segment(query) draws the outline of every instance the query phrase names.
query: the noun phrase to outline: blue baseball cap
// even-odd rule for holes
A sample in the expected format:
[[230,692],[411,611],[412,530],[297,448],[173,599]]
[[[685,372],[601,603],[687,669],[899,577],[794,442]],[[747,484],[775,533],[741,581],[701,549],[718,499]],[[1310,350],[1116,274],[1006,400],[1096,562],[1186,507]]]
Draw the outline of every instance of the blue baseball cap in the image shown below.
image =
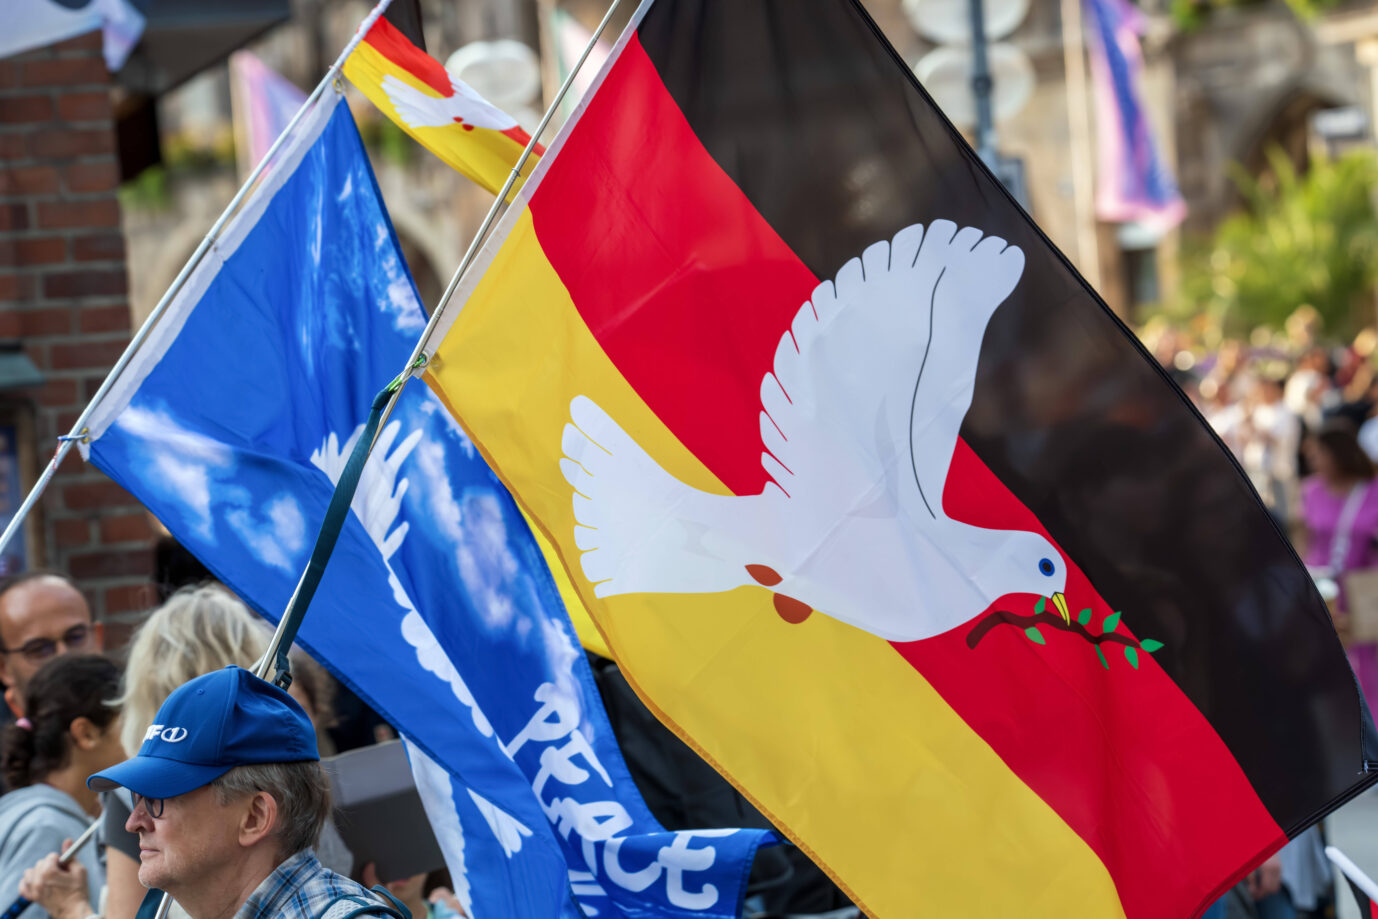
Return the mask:
[[102,791],[122,786],[145,798],[171,798],[204,786],[238,765],[319,761],[314,728],[300,705],[285,691],[239,667],[233,666],[192,679],[174,691],[160,708],[136,756],[89,777],[87,787]]

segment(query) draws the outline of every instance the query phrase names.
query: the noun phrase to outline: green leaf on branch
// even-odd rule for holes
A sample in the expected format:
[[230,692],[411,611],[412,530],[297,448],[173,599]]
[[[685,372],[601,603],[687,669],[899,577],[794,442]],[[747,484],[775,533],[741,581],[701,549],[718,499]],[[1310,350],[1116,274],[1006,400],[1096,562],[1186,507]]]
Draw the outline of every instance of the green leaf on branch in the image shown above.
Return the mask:
[[1091,608],[1086,608],[1080,612],[1077,619],[1078,623],[1084,626],[1088,625],[1091,619],[1092,613]]
[[1040,597],[1036,603],[1034,609],[1034,615],[1040,615],[1044,612],[1046,605],[1046,598]]
[[1108,670],[1109,668],[1109,664],[1099,644],[1098,643],[1095,647],[1096,652],[1103,666]]
[[1128,646],[1124,646],[1124,655],[1133,668],[1137,669],[1139,664],[1137,651],[1134,647]]
[[1027,637],[1036,644],[1042,645],[1046,644],[1046,640],[1041,634],[1037,626],[1030,626],[1024,630]]
[[1121,616],[1121,612],[1117,611],[1106,617],[1102,625],[1102,633],[1108,633],[1113,632],[1118,626]]
[[1152,639],[1145,639],[1140,642],[1140,648],[1146,652],[1151,653],[1155,652],[1164,646],[1162,642]]

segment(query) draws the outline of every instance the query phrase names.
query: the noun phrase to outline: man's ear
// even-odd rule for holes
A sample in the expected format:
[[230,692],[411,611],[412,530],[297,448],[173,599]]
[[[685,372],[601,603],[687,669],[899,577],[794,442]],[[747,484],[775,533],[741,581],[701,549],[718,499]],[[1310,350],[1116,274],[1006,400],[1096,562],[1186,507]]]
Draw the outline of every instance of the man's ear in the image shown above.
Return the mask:
[[[96,652],[102,652],[104,649],[104,634],[103,623],[99,622],[93,622],[91,626],[91,651]],[[4,667],[3,660],[3,655],[0,655],[0,667]]]
[[257,791],[243,801],[239,829],[239,844],[243,847],[248,848],[256,845],[269,836],[274,834],[279,815],[278,805],[272,795],[265,791]]
[[24,717],[24,712],[21,695],[15,687],[9,685],[4,692],[4,701],[16,718]]
[[105,734],[105,729],[99,727],[85,716],[80,716],[72,721],[69,727],[69,731],[75,744],[82,750],[91,750],[99,745]]

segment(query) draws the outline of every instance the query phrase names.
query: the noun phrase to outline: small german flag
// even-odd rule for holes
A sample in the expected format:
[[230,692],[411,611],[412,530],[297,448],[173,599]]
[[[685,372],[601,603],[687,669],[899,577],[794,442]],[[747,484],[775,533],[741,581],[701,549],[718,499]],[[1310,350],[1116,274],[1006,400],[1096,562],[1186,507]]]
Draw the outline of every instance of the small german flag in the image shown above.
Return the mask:
[[[344,73],[375,105],[417,141],[462,174],[496,194],[502,186],[531,137],[511,116],[491,104],[472,88],[448,72],[438,61],[426,54],[389,21],[380,18],[344,64]],[[538,144],[533,159],[545,151]],[[520,188],[520,179],[512,191]]]

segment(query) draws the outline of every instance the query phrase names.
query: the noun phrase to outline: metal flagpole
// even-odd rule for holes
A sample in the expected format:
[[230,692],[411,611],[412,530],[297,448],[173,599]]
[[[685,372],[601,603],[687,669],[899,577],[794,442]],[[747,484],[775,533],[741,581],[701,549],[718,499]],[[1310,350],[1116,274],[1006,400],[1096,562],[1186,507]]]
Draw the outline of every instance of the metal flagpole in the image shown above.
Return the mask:
[[73,445],[86,438],[88,420],[151,333],[153,328],[175,298],[192,272],[215,242],[225,225],[249,193],[273,157],[301,120],[335,79],[347,58],[393,0],[379,0],[340,55],[268,150],[208,232],[135,335],[67,435],[63,435],[53,456],[0,537],[0,553],[9,544],[43,493]]
[[989,67],[987,38],[982,0],[969,0],[969,11],[973,65],[971,82],[977,114],[977,127],[976,134],[978,155],[990,170],[999,175],[998,156],[996,150],[992,100],[993,80]]
[[[403,370],[389,386],[390,393],[374,435],[366,441],[361,436],[354,453],[363,450],[365,459],[371,452],[378,436],[384,428],[399,395],[408,380],[427,363],[424,349],[444,309],[476,257],[481,245],[531,154],[584,64],[624,0],[613,0],[588,43],[566,77],[513,168],[430,316],[429,320]],[[266,651],[254,668],[254,674],[266,680],[290,628],[295,635],[295,629],[305,611],[296,608],[311,569],[309,563],[299,581]]]
[[[96,818],[82,833],[58,858],[59,867],[69,864],[76,855],[94,836],[102,820]],[[27,898],[21,895],[0,915],[0,919],[15,919],[33,903]]]

